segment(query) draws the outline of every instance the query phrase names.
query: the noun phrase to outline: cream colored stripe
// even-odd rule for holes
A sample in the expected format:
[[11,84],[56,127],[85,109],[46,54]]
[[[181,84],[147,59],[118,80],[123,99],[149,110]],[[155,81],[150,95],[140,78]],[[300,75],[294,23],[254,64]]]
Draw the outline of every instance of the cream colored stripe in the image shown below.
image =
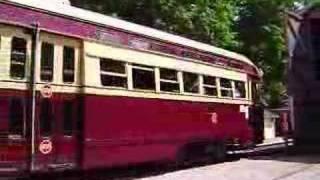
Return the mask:
[[11,81],[12,82],[4,81],[0,81],[0,89],[6,89],[21,90],[27,90],[28,86],[28,84],[24,81],[15,81],[17,82]]
[[[110,96],[134,97],[136,98],[157,99],[174,100],[181,101],[204,102],[222,103],[229,104],[236,104],[251,105],[253,102],[243,99],[219,98],[215,97],[211,97],[203,95],[191,94],[182,94],[160,93],[144,91],[131,91],[118,89],[106,88],[86,87],[82,88],[75,86],[51,85],[52,92],[56,93],[60,93],[79,94],[81,93],[89,95]],[[0,82],[0,89],[24,90],[27,90],[28,84],[19,82]],[[36,84],[36,90],[41,91],[45,84]]]
[[232,99],[220,98],[197,95],[186,94],[182,95],[181,95],[166,93],[147,92],[145,91],[133,91],[114,89],[99,89],[95,88],[85,87],[84,90],[85,94],[99,95],[106,96],[113,96],[132,97],[141,98],[154,99],[158,99],[173,100],[182,101],[203,102],[223,103],[228,104],[237,104],[250,105],[253,103],[247,100],[237,99]]
[[[73,86],[69,85],[71,86],[59,85],[50,85],[53,93],[67,93],[80,94],[82,88],[75,86]],[[37,91],[41,91],[46,84],[38,84],[37,83],[36,88]]]
[[[4,89],[19,90],[28,90],[28,88],[29,84],[27,82],[23,81],[0,81],[0,89]],[[80,89],[78,86],[74,86],[70,85],[71,86],[61,85],[50,85],[52,89],[52,92],[61,93],[80,93]],[[41,91],[44,85],[46,84],[36,84],[36,90]]]

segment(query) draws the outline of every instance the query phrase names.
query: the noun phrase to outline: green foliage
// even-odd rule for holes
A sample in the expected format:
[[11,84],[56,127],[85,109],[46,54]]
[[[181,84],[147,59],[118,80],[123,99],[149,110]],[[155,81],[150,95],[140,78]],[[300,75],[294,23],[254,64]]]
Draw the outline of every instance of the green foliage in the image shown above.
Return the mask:
[[89,9],[137,23],[149,26],[184,36],[189,38],[232,50],[245,54],[259,66],[264,72],[264,96],[270,105],[278,105],[281,95],[285,92],[284,77],[284,73],[285,66],[283,62],[286,52],[283,15],[284,10],[293,8],[297,3],[301,6],[311,3],[319,2],[320,0],[133,0],[71,0],[74,5]]
[[236,17],[236,5],[234,0],[155,0],[116,0],[118,1],[110,0],[99,1],[97,0],[72,0],[72,4],[78,6],[121,18],[136,23],[149,26],[187,37],[196,40],[216,45],[225,48],[235,48],[237,45],[236,37],[237,33],[232,30]]
[[161,19],[162,21],[161,28],[171,32],[180,34],[193,39],[226,48],[233,48],[237,47],[237,42],[236,40],[237,32],[234,32],[232,28],[235,22],[237,13],[235,0],[160,0],[161,14],[162,14]]
[[301,0],[300,3],[304,5],[320,5],[320,0]]
[[239,49],[240,52],[247,55],[251,59],[264,71],[264,84],[263,88],[265,97],[269,105],[275,105],[279,102],[284,90],[283,78],[285,66],[284,59],[286,53],[284,25],[283,24],[283,13],[286,8],[291,8],[294,2],[291,0],[247,0],[241,4],[238,24],[237,28],[239,32],[239,39],[242,44]]

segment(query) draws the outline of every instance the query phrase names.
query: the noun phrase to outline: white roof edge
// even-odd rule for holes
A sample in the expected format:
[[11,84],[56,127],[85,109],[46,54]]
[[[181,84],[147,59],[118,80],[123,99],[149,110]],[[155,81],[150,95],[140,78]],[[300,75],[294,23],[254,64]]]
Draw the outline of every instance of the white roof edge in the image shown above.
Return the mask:
[[255,66],[248,58],[243,55],[220,48],[199,42],[179,36],[168,33],[148,27],[136,24],[115,18],[111,17],[98,13],[68,5],[51,2],[48,6],[48,1],[34,0],[6,0],[13,2],[24,5],[48,11],[63,15],[69,16],[77,18],[84,20],[93,22],[125,30],[131,32],[139,34],[174,43],[205,51],[214,53],[215,54],[232,58],[249,64]]

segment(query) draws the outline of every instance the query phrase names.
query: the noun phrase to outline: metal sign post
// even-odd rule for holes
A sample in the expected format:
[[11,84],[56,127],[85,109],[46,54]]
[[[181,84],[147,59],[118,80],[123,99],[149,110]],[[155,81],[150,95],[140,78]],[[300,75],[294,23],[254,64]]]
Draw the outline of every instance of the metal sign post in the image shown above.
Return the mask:
[[36,69],[35,71],[36,66],[36,62],[39,58],[39,53],[38,53],[40,45],[39,42],[40,36],[40,32],[39,25],[37,22],[35,25],[34,23],[34,28],[32,38],[33,40],[32,45],[33,43],[32,50],[31,68],[30,71],[30,81],[31,99],[32,97],[31,104],[31,157],[30,170],[33,171],[35,170],[35,156],[36,152],[35,141],[36,141],[35,136],[36,136],[35,132],[36,128],[35,128],[36,108]]

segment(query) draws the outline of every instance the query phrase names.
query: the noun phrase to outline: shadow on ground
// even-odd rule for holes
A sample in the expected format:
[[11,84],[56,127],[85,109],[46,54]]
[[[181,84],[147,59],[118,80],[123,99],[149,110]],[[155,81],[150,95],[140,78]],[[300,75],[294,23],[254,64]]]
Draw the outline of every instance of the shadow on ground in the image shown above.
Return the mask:
[[248,157],[248,159],[255,160],[269,160],[276,161],[291,162],[307,164],[320,164],[320,146],[314,146],[312,147],[294,147],[287,149],[283,149],[276,152],[277,153],[273,152],[272,153],[268,152],[263,153],[263,152],[258,155],[253,155]]
[[[151,163],[134,166],[125,167],[99,170],[91,171],[84,174],[80,172],[76,173],[61,173],[53,175],[38,175],[27,178],[32,180],[37,179],[45,180],[56,179],[64,179],[71,180],[75,179],[94,180],[129,180],[133,179],[146,177],[159,175],[176,171],[199,167],[216,164],[216,163],[205,161],[201,162],[194,162],[184,166],[177,166],[172,164],[162,163],[161,164],[157,163]],[[233,155],[227,158],[227,161],[230,162],[239,160],[242,157]]]
[[[141,165],[118,168],[99,170],[92,171],[85,173],[64,173],[52,175],[38,176],[34,176],[30,179],[43,179],[47,180],[52,179],[64,179],[71,180],[75,179],[106,180],[110,179],[113,180],[129,180],[133,179],[146,177],[159,175],[176,171],[199,167],[216,164],[216,163],[205,161],[191,163],[183,167],[165,163],[160,164],[158,163],[150,163]],[[315,153],[320,151],[316,151],[312,153],[309,151],[303,151],[295,149],[286,149],[280,148],[278,149],[270,149],[266,151],[262,151],[249,154],[237,154],[229,155],[227,159],[228,162],[236,161],[242,158],[247,158],[251,160],[265,160],[276,161],[291,162],[307,164],[320,164],[320,153]]]

